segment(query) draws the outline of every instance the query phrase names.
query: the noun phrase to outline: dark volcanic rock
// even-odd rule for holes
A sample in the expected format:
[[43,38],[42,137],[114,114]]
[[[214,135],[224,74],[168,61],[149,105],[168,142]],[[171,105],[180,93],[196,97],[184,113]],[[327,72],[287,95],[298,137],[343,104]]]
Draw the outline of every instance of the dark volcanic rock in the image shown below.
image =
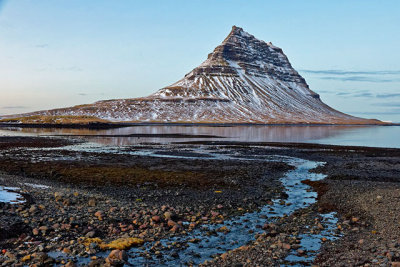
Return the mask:
[[30,227],[23,222],[22,219],[15,214],[12,214],[8,212],[2,212],[4,213],[0,215],[0,245],[5,239],[15,238],[24,233],[30,232]]

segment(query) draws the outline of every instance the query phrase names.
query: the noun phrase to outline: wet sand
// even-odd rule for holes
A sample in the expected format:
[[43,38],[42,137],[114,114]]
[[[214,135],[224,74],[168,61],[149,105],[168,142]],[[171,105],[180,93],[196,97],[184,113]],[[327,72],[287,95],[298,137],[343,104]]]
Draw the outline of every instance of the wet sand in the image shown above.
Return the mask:
[[[1,221],[5,234],[0,235],[3,252],[0,261],[5,264],[20,263],[67,263],[67,257],[55,257],[54,251],[63,251],[65,255],[86,257],[87,261],[78,263],[104,262],[101,245],[94,242],[87,244],[88,239],[99,238],[104,245],[118,238],[137,238],[147,243],[173,236],[183,236],[205,225],[221,222],[248,212],[254,211],[276,199],[286,200],[279,178],[293,168],[284,162],[268,162],[202,158],[197,155],[195,147],[215,151],[222,155],[228,151],[251,157],[259,155],[281,155],[326,162],[325,166],[316,168],[315,172],[327,174],[327,178],[321,182],[309,183],[318,193],[318,202],[281,219],[273,225],[260,225],[264,232],[256,235],[256,241],[222,255],[217,255],[205,265],[225,266],[242,265],[248,266],[285,264],[286,255],[308,255],[299,246],[302,234],[312,231],[316,232],[324,230],[323,214],[334,211],[338,214],[338,224],[334,232],[338,240],[324,242],[321,250],[314,263],[323,266],[344,266],[365,264],[386,266],[400,260],[399,220],[397,207],[400,207],[400,149],[392,149],[329,146],[308,144],[209,142],[176,144],[169,147],[145,146],[146,150],[154,151],[166,157],[141,156],[136,153],[126,154],[63,150],[63,146],[78,143],[65,139],[0,137],[0,157],[1,185],[20,187],[28,200],[25,204],[1,204]],[[148,257],[162,257],[163,251],[155,242],[154,247],[142,254]],[[135,152],[145,149],[141,146],[124,148],[125,152]],[[45,185],[50,188],[31,186],[33,184]],[[171,244],[184,248],[185,244]]]

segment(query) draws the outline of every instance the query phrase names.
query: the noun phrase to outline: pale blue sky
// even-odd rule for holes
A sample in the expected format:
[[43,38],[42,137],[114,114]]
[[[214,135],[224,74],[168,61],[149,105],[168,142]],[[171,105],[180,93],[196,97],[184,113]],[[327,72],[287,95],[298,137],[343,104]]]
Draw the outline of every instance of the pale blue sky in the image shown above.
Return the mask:
[[282,1],[220,0],[132,1],[33,0],[0,0],[3,4],[0,8],[0,114],[9,114],[88,103],[103,99],[136,97],[146,95],[174,82],[205,60],[207,56],[228,34],[232,25],[238,25],[261,40],[270,41],[282,48],[295,68],[304,76],[312,89],[320,94],[323,101],[335,108],[358,116],[379,118],[385,120],[400,121],[400,1],[345,0],[341,1]]

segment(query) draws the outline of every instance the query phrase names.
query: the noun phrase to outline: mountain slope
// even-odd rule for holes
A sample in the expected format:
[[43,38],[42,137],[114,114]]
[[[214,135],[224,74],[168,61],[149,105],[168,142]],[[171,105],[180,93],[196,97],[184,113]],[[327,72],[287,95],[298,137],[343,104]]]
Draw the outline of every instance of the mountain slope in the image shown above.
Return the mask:
[[288,59],[281,49],[273,45],[257,39],[234,25],[232,30],[226,38],[208,57],[203,63],[177,82],[158,91],[150,96],[141,98],[100,101],[90,105],[84,105],[67,108],[36,112],[23,115],[56,116],[91,116],[105,120],[122,122],[179,122],[202,123],[311,123],[334,124],[376,124],[381,122],[374,120],[369,120],[355,117],[336,111],[321,101],[318,94],[310,90],[306,82],[291,65]]

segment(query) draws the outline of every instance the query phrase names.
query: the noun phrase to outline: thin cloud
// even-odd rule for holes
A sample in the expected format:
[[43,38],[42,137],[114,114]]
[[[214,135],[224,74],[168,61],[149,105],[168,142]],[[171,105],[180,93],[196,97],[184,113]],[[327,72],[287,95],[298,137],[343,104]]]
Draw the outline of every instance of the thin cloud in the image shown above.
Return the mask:
[[373,93],[366,92],[362,93],[354,94],[353,97],[376,97],[372,94]]
[[26,109],[30,107],[24,106],[3,106],[2,109]]
[[385,93],[375,94],[375,93],[368,90],[355,90],[357,91],[351,90],[348,90],[344,91],[323,91],[326,93],[333,94],[337,96],[350,97],[355,97],[374,98],[387,98],[400,97],[400,93]]
[[312,74],[323,75],[335,75],[339,76],[356,75],[398,75],[400,74],[400,70],[386,70],[366,71],[357,71],[337,70],[312,70],[304,69],[299,71]]
[[366,90],[362,90],[352,91],[348,90],[350,91],[345,91],[337,92],[336,95],[339,96],[357,97],[374,97],[374,95],[370,92]]
[[332,93],[336,93],[331,91],[325,90],[319,90],[318,93],[327,93],[331,94]]
[[400,102],[384,102],[380,103],[374,103],[371,105],[378,106],[393,107],[397,107],[395,108],[399,107],[400,109]]
[[34,45],[34,47],[39,48],[45,48],[49,46],[49,45],[45,43],[43,44],[38,44]]
[[400,114],[400,109],[391,109],[391,110],[375,112],[350,112],[351,114],[358,115],[395,115]]
[[392,79],[383,79],[374,77],[362,76],[348,76],[350,77],[344,76],[324,76],[326,77],[322,77],[319,79],[328,80],[346,81],[357,82],[365,82],[384,83],[396,82],[400,81],[400,79],[396,78]]
[[376,97],[379,98],[389,98],[396,97],[400,97],[400,93],[389,93],[385,94],[377,94]]
[[318,76],[319,79],[328,80],[334,80],[348,82],[366,82],[381,83],[400,82],[399,74],[400,76],[400,70],[383,70],[361,71],[335,70],[314,70],[304,69],[299,71],[305,73],[306,73]]
[[339,92],[337,93],[336,94],[336,95],[341,96],[346,96],[352,94],[348,92]]
[[318,91],[318,93],[333,94],[337,96],[356,97],[374,97],[376,96],[372,93],[366,90],[360,90],[354,91],[350,90],[344,91],[334,91],[320,90],[322,91]]
[[81,92],[83,93],[78,93],[78,95],[83,96],[92,96],[105,95],[105,93],[85,93]]

